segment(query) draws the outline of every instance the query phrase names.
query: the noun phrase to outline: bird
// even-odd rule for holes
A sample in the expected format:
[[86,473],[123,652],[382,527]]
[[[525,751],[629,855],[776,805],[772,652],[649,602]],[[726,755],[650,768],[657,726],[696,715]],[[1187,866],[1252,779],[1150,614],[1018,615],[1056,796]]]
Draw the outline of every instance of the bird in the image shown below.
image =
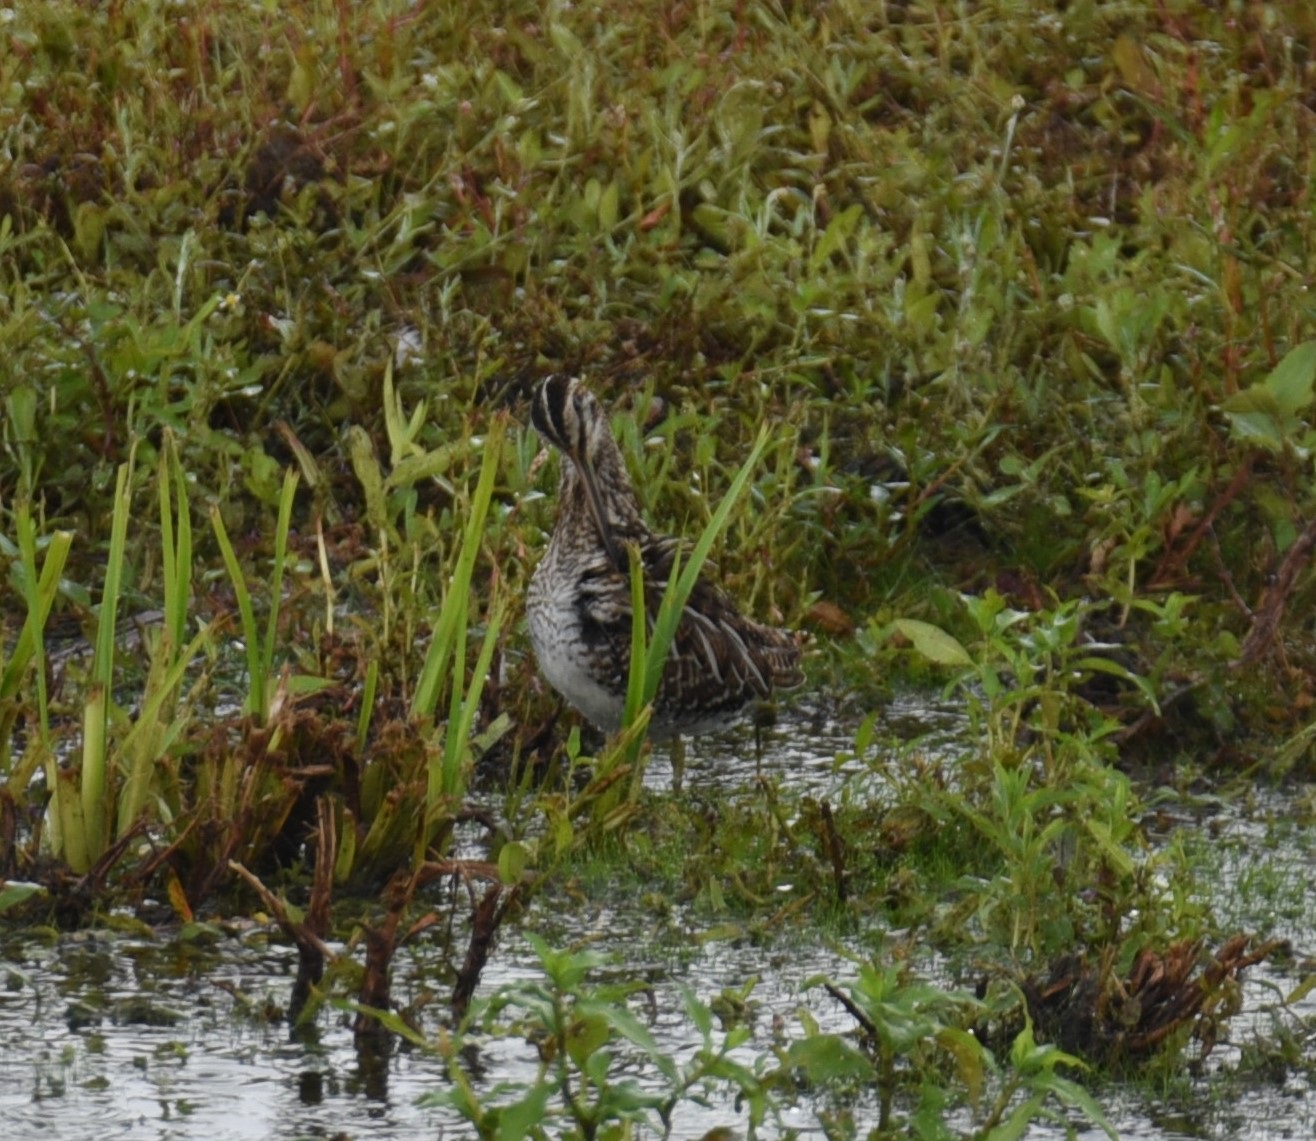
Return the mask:
[[[548,545],[531,578],[526,601],[527,622],[540,673],[569,703],[604,732],[613,733],[621,726],[626,699],[632,636],[631,547],[639,551],[650,627],[674,564],[685,548],[681,539],[655,534],[645,522],[621,452],[601,403],[579,377],[559,373],[542,380],[533,397],[530,419],[537,433],[561,452],[557,518]],[[801,684],[801,634],[761,624],[741,614],[722,590],[701,575],[685,603],[658,687],[648,732],[655,741],[725,729],[752,703]]]

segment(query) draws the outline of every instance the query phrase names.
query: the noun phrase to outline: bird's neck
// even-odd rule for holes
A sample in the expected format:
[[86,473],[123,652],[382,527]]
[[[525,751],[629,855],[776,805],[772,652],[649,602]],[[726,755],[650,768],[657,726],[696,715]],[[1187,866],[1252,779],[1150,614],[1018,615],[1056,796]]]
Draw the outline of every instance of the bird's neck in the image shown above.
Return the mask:
[[[651,535],[641,516],[638,502],[620,451],[615,442],[608,440],[594,455],[594,473],[603,508],[605,522],[615,545],[634,542],[642,545]],[[585,530],[602,547],[605,539],[599,534],[589,502],[585,480],[574,461],[563,456],[560,478],[559,499],[561,512],[575,521],[576,528]]]

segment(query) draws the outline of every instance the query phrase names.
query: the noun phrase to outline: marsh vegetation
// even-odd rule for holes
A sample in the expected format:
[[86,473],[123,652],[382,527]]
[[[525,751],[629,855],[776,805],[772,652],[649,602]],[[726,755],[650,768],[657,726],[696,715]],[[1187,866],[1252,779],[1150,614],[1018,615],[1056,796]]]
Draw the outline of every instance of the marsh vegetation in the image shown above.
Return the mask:
[[[0,910],[7,948],[48,945],[105,925],[205,942],[256,916],[297,963],[276,1015],[304,1035],[345,1007],[364,1068],[404,1042],[434,1057],[433,1097],[485,1137],[676,1135],[685,1109],[709,1098],[742,1133],[1014,1138],[1046,1118],[1111,1131],[1105,1110],[1130,1093],[1172,1105],[1275,1083],[1312,1113],[1312,817],[1316,480],[1312,480],[1315,16],[1307,3],[639,3],[69,3],[38,0],[0,10],[0,559]],[[520,603],[553,517],[552,479],[525,415],[532,386],[549,371],[581,372],[607,404],[646,515],[661,532],[703,538],[720,584],[758,619],[811,631],[806,694],[704,756],[771,756],[773,740],[835,739],[794,755],[839,758],[832,780],[769,765],[733,784],[645,744],[643,713],[614,741],[582,729],[535,675]],[[732,936],[772,962],[819,943],[844,950],[809,982],[846,1016],[821,1023],[807,1004],[754,1034],[752,985],[699,987],[655,1009],[633,945],[551,920],[607,899],[641,904],[663,956]],[[961,717],[949,747],[892,714],[914,692]],[[531,1041],[536,1060],[512,1077],[479,1065],[479,1042]],[[397,960],[420,943],[433,953],[423,1001],[397,993]],[[1260,968],[1269,986],[1265,1017],[1239,1021],[1245,978]],[[488,983],[509,942],[534,962],[524,978]],[[38,999],[20,956],[9,967],[10,993]],[[1286,859],[1247,861],[1248,837],[1265,837]],[[677,1006],[684,1036],[655,1034]]]

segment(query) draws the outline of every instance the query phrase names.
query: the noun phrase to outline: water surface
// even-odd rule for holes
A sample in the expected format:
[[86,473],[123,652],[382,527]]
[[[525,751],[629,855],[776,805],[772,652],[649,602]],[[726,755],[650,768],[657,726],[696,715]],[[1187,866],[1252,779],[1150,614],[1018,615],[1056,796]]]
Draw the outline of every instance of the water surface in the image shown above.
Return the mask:
[[[0,990],[0,1111],[6,1137],[165,1139],[217,1141],[301,1137],[410,1140],[470,1136],[470,1130],[446,1110],[418,1107],[417,1099],[446,1085],[442,1065],[421,1051],[395,1051],[381,1072],[363,1071],[354,1052],[350,1013],[323,1010],[311,1035],[292,1038],[286,1025],[267,1016],[286,1007],[297,956],[272,930],[243,925],[188,944],[169,931],[0,932],[4,985]],[[829,1031],[849,1032],[852,1020],[824,990],[805,986],[812,977],[853,978],[855,961],[881,947],[884,933],[876,928],[844,945],[801,941],[798,932],[784,932],[779,944],[730,922],[720,927],[675,905],[658,918],[634,893],[596,900],[563,893],[537,899],[521,925],[507,929],[481,983],[481,994],[539,974],[523,930],[541,931],[554,946],[590,946],[610,956],[599,980],[644,983],[632,1005],[665,1050],[682,1061],[699,1045],[680,1003],[683,986],[707,1002],[724,993],[748,994],[742,1017],[754,1033],[739,1055],[749,1065],[777,1040],[798,1036],[802,1013]],[[1169,843],[1176,827],[1214,854],[1213,907],[1248,931],[1278,908],[1281,934],[1310,956],[1316,929],[1316,835],[1285,815],[1285,798],[1242,815],[1222,809],[1208,822],[1186,813],[1159,836]],[[783,722],[757,741],[749,729],[688,744],[683,784],[695,795],[757,796],[763,779],[829,797],[864,770],[850,754],[855,726],[821,713]],[[1226,1105],[1213,1104],[1213,1074],[1238,1060],[1238,1046],[1225,1042],[1211,1056],[1190,1107],[1158,1105],[1130,1087],[1108,1086],[1097,1095],[1121,1137],[1147,1140],[1316,1137],[1316,1092],[1304,1078],[1284,1074]],[[954,709],[905,699],[894,704],[877,732],[901,741],[916,737],[925,752],[952,754],[965,729]],[[421,940],[398,955],[393,994],[403,1004],[431,992],[438,998],[424,1017],[432,1034],[451,983],[439,948]],[[1300,975],[1263,965],[1248,971],[1243,988],[1244,1013],[1230,1024],[1235,1045],[1296,1013],[1277,1013],[1277,996],[1293,990]],[[531,1080],[537,1063],[534,1048],[516,1036],[483,1040],[475,1056],[479,1085]],[[728,1102],[681,1107],[672,1135],[696,1139],[718,1124],[744,1129],[744,1114]],[[823,1137],[814,1107],[805,1100],[780,1123],[808,1137]],[[671,788],[671,759],[660,749],[646,778],[654,788]],[[918,972],[948,987],[963,983],[929,955]],[[1307,1049],[1316,1033],[1316,995],[1295,1010],[1306,1021]],[[849,1106],[861,1132],[876,1120],[874,1103]],[[1061,1128],[1037,1126],[1028,1135],[1038,1141],[1065,1136]],[[644,1079],[645,1067],[636,1059],[626,1070]]]

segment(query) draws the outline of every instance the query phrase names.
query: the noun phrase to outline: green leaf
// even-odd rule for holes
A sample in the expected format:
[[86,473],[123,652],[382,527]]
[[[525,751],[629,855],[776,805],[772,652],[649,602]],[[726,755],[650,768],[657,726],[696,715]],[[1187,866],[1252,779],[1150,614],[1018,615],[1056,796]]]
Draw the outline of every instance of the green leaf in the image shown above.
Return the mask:
[[1036,1049],[1036,1043],[1030,1018],[1018,1033],[1012,1044],[1010,1052],[1010,1063],[1017,1070],[1024,1072],[1035,1068],[1031,1063],[1033,1054]]
[[1088,818],[1085,822],[1086,828],[1116,872],[1121,876],[1128,877],[1133,875],[1135,868],[1133,860],[1129,853],[1114,840],[1111,834],[1109,824]]
[[965,667],[973,665],[972,659],[961,643],[952,636],[939,628],[928,623],[913,619],[897,619],[894,623],[895,628],[909,640],[917,651],[933,662],[940,665]]
[[[577,1017],[596,1017],[613,1031],[619,1034],[641,1049],[656,1062],[662,1063],[665,1058],[656,1040],[646,1026],[626,1007],[618,1002],[597,1001],[585,999],[577,1003],[575,1010]],[[670,1059],[663,1069],[670,1071]]]
[[1131,671],[1119,663],[1110,659],[1094,655],[1090,655],[1077,660],[1074,664],[1075,669],[1104,673],[1114,676],[1128,682],[1138,688],[1154,710],[1159,714],[1159,707],[1156,697],[1155,689],[1147,679]]
[[1303,343],[1292,349],[1265,379],[1264,384],[1282,410],[1289,414],[1294,414],[1311,403],[1316,382],[1316,339]]
[[944,1027],[935,1034],[938,1044],[950,1054],[955,1063],[959,1078],[964,1084],[971,1102],[976,1105],[980,1098],[983,1089],[986,1064],[986,1053],[980,1041],[969,1032],[955,1027]]
[[0,889],[0,914],[16,906],[20,905],[36,895],[45,893],[45,888],[40,884],[28,882],[8,881]]
[[[568,1053],[575,1065],[583,1068],[590,1059],[597,1059],[611,1038],[611,1031],[606,1020],[586,1012],[583,1004],[577,1004],[565,1042]],[[607,1057],[603,1058],[604,1072],[606,1073]]]
[[810,1082],[817,1083],[848,1079],[867,1079],[873,1077],[873,1064],[863,1053],[841,1037],[830,1034],[818,1034],[793,1043],[787,1052],[787,1065],[802,1069]]
[[833,217],[811,255],[810,264],[815,271],[834,253],[844,248],[850,240],[863,213],[863,207],[856,203],[841,211]]
[[38,401],[36,389],[21,383],[6,396],[6,409],[16,444],[28,445],[34,442],[37,436],[36,428]]
[[390,524],[384,496],[384,480],[371,438],[360,426],[352,425],[346,433],[347,450],[353,470],[361,487],[366,503],[366,514],[371,527],[389,539],[396,539]]
[[530,853],[526,845],[519,841],[511,841],[503,846],[498,855],[498,867],[500,880],[506,885],[515,885],[520,882],[529,863]]
[[1057,1098],[1068,1105],[1078,1108],[1090,1121],[1101,1129],[1114,1141],[1118,1141],[1118,1135],[1107,1120],[1096,1102],[1086,1090],[1076,1082],[1052,1073],[1047,1076],[1045,1087]]
[[[644,615],[643,580],[637,556],[633,554],[631,578],[633,627],[630,676],[623,722],[624,730],[634,726],[640,714],[656,697],[666,660],[685,606],[716,538],[725,527],[731,511],[743,492],[769,440],[768,430],[764,428],[689,555],[683,562],[679,555],[674,559],[671,574],[652,624],[651,637],[646,648],[644,641]],[[621,755],[631,762],[637,761],[643,742],[643,734],[635,734],[630,751]],[[608,809],[612,802],[604,800],[601,807]],[[643,653],[643,669],[639,665]]]
[[[438,622],[412,699],[411,715],[414,719],[428,721],[433,718],[441,686],[446,677],[449,658],[453,651],[459,624],[464,631],[470,597],[470,584],[496,477],[506,429],[506,419],[498,416],[492,422],[484,444],[484,452],[476,488],[471,500],[459,554],[448,588],[445,592]],[[368,472],[373,468],[377,477],[377,466],[373,466],[373,451],[367,457],[363,450],[370,447],[368,437],[362,445],[362,468]],[[427,804],[432,804],[438,799],[438,774],[436,770],[432,775]],[[465,668],[463,660],[459,654],[454,670],[459,672]],[[371,491],[366,487],[368,505]]]
[[682,986],[681,993],[684,1007],[687,1017],[701,1036],[706,1039],[711,1035],[713,1026],[712,1010],[697,997],[696,993]]
[[558,51],[562,55],[573,61],[578,59],[585,53],[580,41],[572,31],[562,23],[556,21],[551,23],[548,30],[554,45]]
[[242,636],[245,645],[248,670],[247,684],[248,688],[244,709],[263,723],[267,712],[268,688],[266,684],[265,665],[261,659],[261,648],[249,589],[222,517],[219,504],[211,503],[210,510],[212,528],[233,588],[240,615]]
[[1306,975],[1285,999],[1286,1004],[1291,1006],[1303,1000],[1316,989],[1316,973]]
[[599,221],[604,229],[611,230],[615,228],[618,222],[620,209],[619,202],[620,193],[618,183],[614,181],[608,184],[601,194],[598,206]]
[[1277,453],[1294,441],[1294,435],[1301,426],[1296,415],[1311,403],[1316,382],[1316,341],[1308,341],[1291,350],[1264,380],[1230,396],[1220,406],[1230,421],[1232,431],[1241,442],[1253,444]]
[[552,1088],[547,1083],[537,1082],[522,1099],[502,1107],[498,1111],[497,1137],[506,1141],[517,1141],[534,1135],[535,1127],[542,1126],[547,1116],[548,1101]]
[[1006,1120],[986,1134],[987,1141],[1019,1141],[1028,1131],[1044,1099],[1039,1095],[1019,1104]]
[[1256,384],[1229,397],[1221,406],[1229,420],[1234,434],[1242,442],[1255,444],[1275,452],[1282,451],[1286,436],[1283,411],[1273,393],[1263,384]]
[[1081,1068],[1086,1068],[1080,1060],[1051,1044],[1037,1044],[1030,1020],[1019,1033],[1013,1043],[1010,1052],[1011,1065],[1033,1083],[1039,1082],[1041,1075],[1047,1075],[1048,1081],[1057,1066],[1063,1065]]

